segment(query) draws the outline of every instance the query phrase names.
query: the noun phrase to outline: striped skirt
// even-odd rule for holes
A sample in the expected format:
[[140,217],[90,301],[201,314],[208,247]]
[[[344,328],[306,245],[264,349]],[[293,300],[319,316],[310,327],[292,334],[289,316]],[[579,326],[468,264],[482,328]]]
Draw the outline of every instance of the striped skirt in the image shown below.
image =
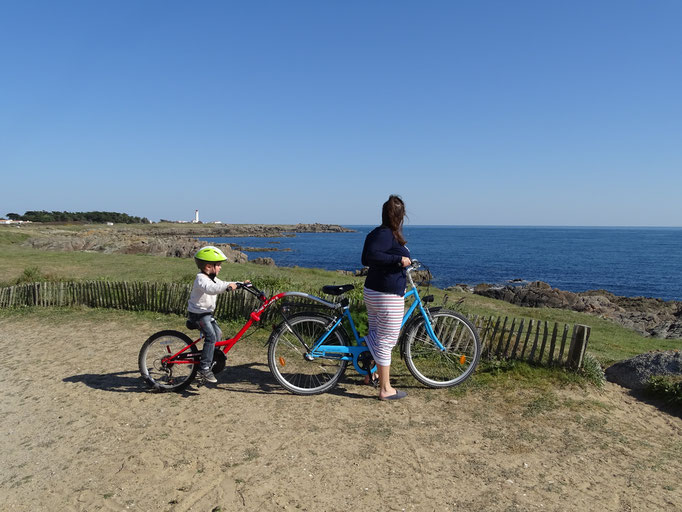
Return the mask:
[[368,315],[369,331],[365,339],[367,345],[376,363],[382,366],[389,366],[391,362],[391,353],[398,340],[404,311],[404,298],[398,295],[378,292],[365,287],[363,293]]

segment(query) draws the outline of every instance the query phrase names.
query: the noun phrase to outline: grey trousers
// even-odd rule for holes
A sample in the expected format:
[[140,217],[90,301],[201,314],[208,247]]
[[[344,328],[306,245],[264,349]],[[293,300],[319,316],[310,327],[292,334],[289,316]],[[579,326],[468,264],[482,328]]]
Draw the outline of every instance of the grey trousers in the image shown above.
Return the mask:
[[198,324],[201,332],[204,337],[204,343],[201,356],[200,365],[200,370],[205,371],[211,369],[216,342],[222,340],[222,332],[212,314],[197,315],[190,313],[190,319]]

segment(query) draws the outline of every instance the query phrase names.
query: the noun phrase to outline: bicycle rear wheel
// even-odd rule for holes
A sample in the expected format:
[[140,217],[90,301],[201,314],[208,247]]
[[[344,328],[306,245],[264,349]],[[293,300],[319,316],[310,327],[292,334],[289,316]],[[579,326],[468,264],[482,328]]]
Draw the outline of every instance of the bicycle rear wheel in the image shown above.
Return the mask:
[[[288,323],[282,322],[273,332],[270,338],[268,353],[268,364],[273,375],[284,388],[293,393],[301,395],[309,395],[318,394],[329,390],[336,384],[345,371],[348,362],[338,357],[310,357],[303,343],[310,348],[314,347],[316,341],[326,332],[326,328],[330,321],[329,317],[312,313],[301,313],[288,319]],[[348,338],[343,329],[339,326],[329,336],[323,345],[330,345],[349,346]]]
[[423,317],[412,325],[405,334],[404,345],[405,362],[409,370],[416,379],[423,384],[435,388],[456,386],[472,375],[480,359],[481,353],[481,345],[477,330],[469,320],[462,315],[452,311],[439,309],[431,311],[432,325],[433,331],[446,350],[440,350],[427,332]]
[[[188,387],[196,375],[199,365],[199,351],[188,336],[180,332],[171,330],[164,330],[156,333],[146,340],[140,351],[138,359],[139,369],[144,380],[151,386],[160,391],[179,391]],[[179,352],[188,345],[192,345],[179,357],[186,362],[176,363],[164,361],[167,357]]]

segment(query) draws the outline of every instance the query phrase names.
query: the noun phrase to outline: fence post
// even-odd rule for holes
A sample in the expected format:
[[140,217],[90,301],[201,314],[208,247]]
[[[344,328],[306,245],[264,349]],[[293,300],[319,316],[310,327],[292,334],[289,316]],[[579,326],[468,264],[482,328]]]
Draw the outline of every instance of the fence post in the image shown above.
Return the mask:
[[485,324],[483,330],[481,334],[481,338],[482,354],[485,350],[486,343],[486,339],[493,321],[493,316],[491,315],[488,320],[486,324],[484,318],[483,320]]
[[516,358],[517,351],[522,335],[525,320],[521,319],[520,325],[517,333],[516,338],[511,354],[511,358],[514,359]]
[[[504,340],[504,336],[506,331],[506,327],[508,319],[508,317],[506,316],[503,323],[501,332],[498,339],[497,346],[496,350],[494,355],[497,356],[499,355],[502,344],[503,346]],[[492,345],[491,348],[492,350]]]
[[568,355],[568,363],[569,367],[576,369],[580,368],[582,365],[584,356],[591,330],[589,326],[579,324],[574,326],[575,335],[570,347]]
[[498,330],[500,322],[501,322],[501,317],[497,317],[497,320],[495,325],[490,339],[490,343],[488,345],[488,356],[490,359],[491,353],[492,355],[493,346],[496,334]]
[[555,350],[558,331],[558,324],[559,323],[555,322],[552,333],[548,357],[548,364],[551,365],[554,363],[554,352]]
[[542,363],[543,356],[545,351],[547,340],[549,332],[549,327],[548,322],[546,319],[544,322],[544,331],[539,354],[537,361],[538,363]]
[[557,364],[561,364],[563,357],[569,328],[568,324],[564,324],[564,327],[562,337],[559,354],[557,360]]
[[524,359],[525,355],[533,328],[533,319],[530,319],[529,322],[528,328],[524,342],[524,344],[521,352],[520,359]]

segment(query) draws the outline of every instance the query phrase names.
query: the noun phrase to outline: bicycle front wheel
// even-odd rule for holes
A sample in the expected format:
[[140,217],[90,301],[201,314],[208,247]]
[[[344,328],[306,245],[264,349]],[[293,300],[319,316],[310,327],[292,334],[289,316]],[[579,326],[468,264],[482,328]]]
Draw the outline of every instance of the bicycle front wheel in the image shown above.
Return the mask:
[[[336,357],[331,354],[327,357],[311,357],[306,347],[312,348],[325,332],[330,320],[327,316],[303,313],[294,316],[277,326],[270,338],[268,353],[269,368],[276,379],[284,388],[293,393],[301,395],[312,395],[327,391],[335,385],[344,373],[348,362],[341,359],[341,353]],[[349,346],[348,337],[339,326],[325,340],[324,345]]]
[[441,350],[432,339],[427,331],[423,317],[412,325],[405,334],[404,347],[405,362],[410,372],[418,381],[427,386],[436,388],[456,386],[472,375],[480,359],[481,353],[481,343],[477,330],[467,318],[457,312],[442,310],[431,311],[432,325],[433,332],[446,350]]
[[[188,336],[180,332],[171,330],[167,330],[156,333],[146,340],[140,351],[138,361],[140,371],[143,378],[149,385],[160,391],[179,391],[189,386],[197,374],[199,363],[199,351]],[[192,345],[179,356],[181,362],[175,363],[166,359],[179,352],[188,345]]]

